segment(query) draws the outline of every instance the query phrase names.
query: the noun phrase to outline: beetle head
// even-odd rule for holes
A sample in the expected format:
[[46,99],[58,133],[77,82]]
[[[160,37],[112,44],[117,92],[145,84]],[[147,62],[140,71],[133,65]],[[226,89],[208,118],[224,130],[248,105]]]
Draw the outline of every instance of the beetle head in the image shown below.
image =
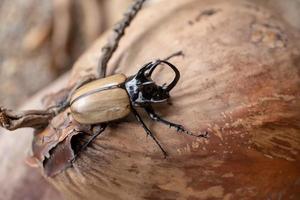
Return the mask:
[[[129,93],[133,105],[137,105],[141,106],[146,104],[157,103],[165,102],[169,97],[169,93],[174,87],[177,83],[180,77],[180,74],[177,68],[172,64],[164,60],[159,60],[152,62],[145,65],[139,70],[137,74],[130,79],[126,84],[126,88]],[[175,76],[172,82],[168,85],[165,84],[161,86],[157,84],[152,80],[151,76],[157,66],[162,65],[160,64],[164,64],[169,67],[175,72]]]

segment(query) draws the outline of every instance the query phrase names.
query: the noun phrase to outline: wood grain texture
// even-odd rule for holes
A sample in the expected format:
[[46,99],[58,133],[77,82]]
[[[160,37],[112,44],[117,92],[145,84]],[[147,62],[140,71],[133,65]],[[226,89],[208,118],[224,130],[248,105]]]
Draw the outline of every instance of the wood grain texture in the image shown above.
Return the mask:
[[[146,122],[171,156],[164,160],[160,151],[150,138],[145,136],[144,131],[133,118],[128,118],[118,123],[111,124],[102,135],[78,157],[73,167],[49,180],[69,199],[177,199],[181,200],[216,199],[299,199],[300,163],[299,157],[300,145],[300,43],[300,32],[276,14],[276,10],[270,10],[249,1],[222,1],[174,0],[159,3],[155,6],[143,10],[128,30],[109,66],[108,74],[123,73],[127,75],[135,74],[143,64],[153,59],[165,57],[179,50],[184,51],[185,57],[174,58],[172,62],[178,67],[181,73],[181,80],[171,93],[173,105],[165,105],[156,107],[160,114],[169,120],[183,124],[195,133],[205,130],[210,132],[209,140],[199,139],[179,134],[174,130],[149,120],[144,116]],[[70,81],[70,85],[88,73],[95,72],[99,56],[99,51],[107,38],[103,37],[76,63]],[[163,72],[155,75],[158,81],[165,81],[172,76],[172,72]]]

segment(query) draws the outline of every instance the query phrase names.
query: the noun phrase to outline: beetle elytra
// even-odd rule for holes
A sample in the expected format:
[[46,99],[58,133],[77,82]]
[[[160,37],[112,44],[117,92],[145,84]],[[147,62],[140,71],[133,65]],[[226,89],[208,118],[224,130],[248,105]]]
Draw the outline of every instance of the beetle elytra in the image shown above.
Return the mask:
[[[165,59],[166,60],[158,60],[148,63],[141,68],[138,73],[128,78],[122,74],[113,75],[102,79],[95,80],[79,88],[73,95],[70,102],[71,108],[71,113],[74,119],[80,123],[87,124],[108,123],[108,122],[126,117],[131,111],[135,116],[139,123],[140,122],[146,132],[157,144],[165,156],[167,156],[166,152],[162,147],[156,138],[145,124],[135,108],[140,107],[144,108],[144,109],[151,119],[177,129],[177,130],[190,135],[201,137],[206,137],[206,134],[196,135],[186,130],[182,125],[167,121],[156,114],[152,106],[154,104],[166,102],[170,97],[169,93],[176,85],[180,77],[180,73],[176,67]],[[162,64],[171,68],[175,74],[173,81],[168,85],[158,85],[152,80],[151,76],[157,66],[162,65]]]

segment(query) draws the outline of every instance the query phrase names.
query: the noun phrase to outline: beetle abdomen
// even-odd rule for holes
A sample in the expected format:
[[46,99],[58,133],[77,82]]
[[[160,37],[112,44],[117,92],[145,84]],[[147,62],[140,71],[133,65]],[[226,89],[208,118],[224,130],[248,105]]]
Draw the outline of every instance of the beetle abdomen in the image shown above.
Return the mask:
[[74,119],[80,123],[85,124],[93,124],[111,121],[122,118],[128,115],[131,111],[130,106],[130,101],[127,93],[125,89],[119,87],[120,83],[121,84],[125,82],[126,78],[123,74],[119,74],[102,79],[91,82],[78,89],[73,96],[71,100],[71,112]]

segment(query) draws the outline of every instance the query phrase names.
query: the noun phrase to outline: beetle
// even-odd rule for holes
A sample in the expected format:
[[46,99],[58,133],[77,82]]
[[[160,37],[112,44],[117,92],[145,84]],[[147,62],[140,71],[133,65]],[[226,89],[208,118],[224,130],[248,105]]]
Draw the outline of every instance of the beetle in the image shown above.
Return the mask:
[[[182,125],[171,122],[160,117],[153,109],[152,105],[166,102],[170,97],[170,92],[176,85],[180,78],[180,72],[174,65],[167,61],[171,56],[166,59],[153,61],[146,64],[133,76],[127,77],[123,74],[117,74],[93,81],[84,85],[75,91],[71,98],[70,105],[71,114],[76,121],[82,124],[94,124],[105,123],[126,117],[128,115],[132,112],[147,134],[153,139],[160,149],[165,157],[168,155],[151,131],[146,125],[135,108],[139,107],[143,108],[151,119],[177,129],[179,131],[192,136],[202,137],[206,137],[207,133],[198,135],[196,135],[185,129]],[[151,76],[158,65],[169,66],[176,75],[170,84],[158,85],[152,80]]]

